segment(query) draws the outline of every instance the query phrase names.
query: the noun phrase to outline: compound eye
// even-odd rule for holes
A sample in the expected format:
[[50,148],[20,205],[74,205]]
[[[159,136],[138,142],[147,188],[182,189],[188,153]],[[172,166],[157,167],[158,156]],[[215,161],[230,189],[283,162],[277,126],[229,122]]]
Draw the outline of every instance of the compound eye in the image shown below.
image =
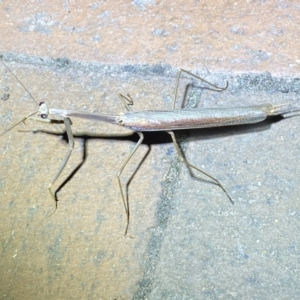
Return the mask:
[[48,118],[49,110],[47,104],[44,102],[42,102],[38,105],[40,106],[39,113],[39,114],[42,119],[46,119]]

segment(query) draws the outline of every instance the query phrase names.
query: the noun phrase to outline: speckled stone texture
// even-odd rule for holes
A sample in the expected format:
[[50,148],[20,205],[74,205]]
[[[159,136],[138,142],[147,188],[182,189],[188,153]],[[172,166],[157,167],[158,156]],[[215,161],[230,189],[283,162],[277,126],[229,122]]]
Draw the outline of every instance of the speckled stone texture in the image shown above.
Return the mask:
[[[50,125],[28,120],[0,138],[0,192],[1,236],[0,287],[1,299],[266,299],[296,299],[300,297],[299,281],[300,165],[299,115],[271,118],[258,125],[175,132],[187,160],[220,180],[236,204],[231,204],[221,190],[200,174],[190,172],[178,160],[169,135],[165,133],[146,134],[145,140],[124,171],[122,180],[125,184],[134,172],[134,178],[128,183],[131,218],[128,236],[124,237],[126,218],[116,177],[121,165],[136,143],[138,135],[128,136],[129,131],[111,125],[74,118],[72,127],[75,137],[75,147],[71,158],[55,186],[58,190],[58,210],[50,217],[54,206],[46,190],[68,148],[61,124]],[[134,101],[133,110],[171,109],[176,81],[176,70],[181,67],[192,71],[221,86],[228,80],[229,88],[221,94],[200,88],[204,85],[184,75],[179,86],[178,108],[188,86],[185,104],[190,107],[229,107],[267,103],[276,104],[299,101],[299,5],[294,2],[249,1],[245,2],[217,1],[130,1],[129,2],[81,1],[0,2],[0,55],[37,101],[47,102],[50,107],[116,114],[126,110],[116,94],[130,94]],[[4,67],[0,65],[0,132],[37,109],[37,105]]]

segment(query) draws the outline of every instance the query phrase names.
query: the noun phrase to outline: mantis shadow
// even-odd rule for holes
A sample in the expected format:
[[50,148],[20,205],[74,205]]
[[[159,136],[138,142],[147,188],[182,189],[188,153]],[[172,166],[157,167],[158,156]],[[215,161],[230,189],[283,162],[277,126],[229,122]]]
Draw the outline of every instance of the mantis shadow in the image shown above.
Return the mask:
[[[179,142],[178,144],[181,152],[184,159],[186,159],[184,152],[180,146],[180,142],[187,137],[191,140],[214,139],[218,137],[224,137],[234,135],[240,135],[255,131],[255,132],[260,131],[268,130],[272,124],[280,121],[285,118],[279,115],[280,116],[273,116],[260,123],[235,126],[220,127],[186,130],[177,130],[176,135]],[[82,167],[86,161],[88,156],[87,149],[87,143],[91,140],[99,140],[129,141],[136,144],[138,141],[138,135],[134,132],[109,135],[104,135],[81,133],[73,133],[74,140],[80,140],[83,146],[82,156],[82,160],[60,185],[59,185],[54,194],[57,202],[59,201],[57,195]],[[143,132],[144,136],[143,145],[147,145],[148,149],[147,151],[127,182],[125,182],[126,191],[128,194],[128,188],[134,177],[149,154],[151,149],[151,145],[160,144],[166,144],[171,142],[170,135],[163,131],[158,131],[156,132]],[[66,131],[60,132],[56,132],[44,130],[33,130],[33,134],[41,133],[56,136],[60,136],[62,141],[69,143]],[[215,184],[212,180],[202,178],[195,174],[189,166],[188,169],[191,176],[203,182]]]
[[[82,167],[86,161],[88,156],[87,145],[89,141],[94,140],[102,140],[125,141],[129,141],[136,144],[138,141],[138,135],[134,132],[124,134],[104,135],[81,133],[73,133],[74,140],[79,140],[82,144],[82,156],[81,161],[56,189],[54,193],[55,200],[58,202],[58,193],[60,192]],[[170,139],[168,134],[165,132],[149,132],[145,134],[142,144],[148,146],[148,150],[144,155],[142,159],[130,177],[128,181],[124,183],[126,188],[126,192],[128,193],[128,187],[135,175],[138,171],[143,163],[150,153],[151,145],[158,144],[169,143],[168,138]],[[53,136],[60,136],[62,141],[67,144],[69,143],[68,137],[66,131],[58,132],[50,131],[42,129],[41,130],[37,130],[29,131],[35,134],[45,134]]]

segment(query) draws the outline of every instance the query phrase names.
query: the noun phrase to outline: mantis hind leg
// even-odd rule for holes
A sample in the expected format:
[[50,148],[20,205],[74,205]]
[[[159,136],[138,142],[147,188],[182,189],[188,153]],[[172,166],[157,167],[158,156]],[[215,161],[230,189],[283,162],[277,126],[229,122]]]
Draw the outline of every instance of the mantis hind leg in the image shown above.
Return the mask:
[[193,73],[183,69],[180,69],[178,72],[177,77],[175,90],[173,104],[172,108],[174,111],[177,98],[179,82],[181,74],[184,73],[185,73],[207,84],[210,86],[209,89],[210,90],[214,91],[219,92],[226,90],[228,86],[228,82],[226,80],[226,85],[223,89],[223,87],[220,87],[200,77]]
[[220,187],[232,204],[234,204],[233,200],[232,199],[229,195],[225,188],[223,186],[217,179],[199,168],[198,168],[187,161],[184,157],[182,153],[176,140],[175,134],[171,131],[166,131],[170,134],[174,145],[179,158],[187,167],[192,168],[203,174],[212,180],[214,183],[215,184]]

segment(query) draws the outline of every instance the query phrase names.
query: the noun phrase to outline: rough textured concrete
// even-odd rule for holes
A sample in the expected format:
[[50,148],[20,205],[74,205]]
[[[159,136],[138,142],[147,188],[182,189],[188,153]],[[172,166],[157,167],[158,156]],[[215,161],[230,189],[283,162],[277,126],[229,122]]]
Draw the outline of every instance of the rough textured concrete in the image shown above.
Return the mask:
[[[60,190],[57,213],[49,217],[53,207],[46,190],[67,148],[61,136],[53,134],[11,131],[3,137],[1,167],[2,271],[3,298],[20,298],[23,294],[30,298],[50,298],[54,295],[59,298],[146,299],[183,299],[231,297],[235,298],[266,297],[270,292],[280,298],[298,293],[297,266],[299,256],[296,232],[299,227],[299,166],[296,162],[300,152],[298,133],[299,116],[252,126],[207,130],[196,130],[180,134],[183,150],[188,145],[187,158],[220,180],[234,199],[235,205],[231,205],[220,189],[200,179],[192,178],[185,168],[181,170],[168,135],[155,134],[148,137],[148,143],[152,143],[151,151],[131,182],[129,191],[132,217],[129,234],[132,238],[124,238],[125,215],[117,185],[116,176],[118,168],[134,144],[130,138],[101,139],[101,134],[123,134],[124,130],[102,124],[75,119],[72,127],[77,137],[73,155],[56,186],[62,183],[81,162],[85,143],[86,155],[83,165]],[[140,68],[144,75],[118,71],[101,66],[85,65],[75,69],[71,61],[67,68],[54,62],[48,67],[36,67],[10,63],[11,68],[39,101],[47,101],[51,106],[111,113],[124,110],[116,96],[117,92],[128,91],[135,100],[134,109],[168,108],[171,104],[175,77],[161,75],[173,74],[170,68]],[[294,91],[299,91],[299,83],[292,79],[279,80],[267,74],[254,76],[234,76],[227,74],[230,84],[229,91],[218,93],[194,89],[188,97],[190,107],[200,101],[200,107],[249,105],[256,103],[297,101]],[[6,71],[2,69],[1,89],[10,94],[9,99],[1,103],[1,127],[5,128],[36,109],[36,105]],[[123,178],[128,177],[148,150],[144,144],[134,158]],[[52,132],[62,132],[61,125],[46,126],[27,121],[21,129],[46,128]],[[215,76],[214,82],[224,83],[224,76]],[[181,91],[190,80],[184,78]]]
[[[132,218],[129,234],[133,239],[124,237],[126,220],[116,177],[118,169],[134,145],[134,141],[129,140],[105,139],[98,137],[104,134],[128,132],[102,123],[84,122],[77,119],[72,126],[75,134],[79,135],[72,157],[61,178],[55,186],[58,187],[82,161],[84,140],[86,149],[86,157],[83,165],[61,190],[59,194],[58,210],[53,216],[48,216],[54,207],[46,190],[67,150],[67,144],[55,135],[42,133],[36,134],[11,131],[4,136],[1,151],[2,220],[4,245],[2,251],[10,258],[2,259],[1,269],[10,270],[3,276],[2,293],[10,298],[18,298],[23,294],[40,298],[47,298],[54,294],[62,298],[85,296],[88,289],[91,297],[109,299],[111,295],[129,298],[137,283],[143,275],[143,261],[148,241],[151,235],[151,227],[155,226],[155,202],[159,199],[161,192],[161,179],[168,168],[172,156],[167,156],[166,152],[170,145],[156,145],[154,140],[150,155],[134,178],[129,188]],[[134,107],[142,110],[142,106],[160,108],[170,106],[173,85],[169,79],[161,81],[157,75],[141,81],[134,74],[99,71],[95,73],[61,69],[53,71],[48,68],[17,67],[11,66],[23,83],[39,101],[46,101],[53,107],[57,107],[114,113],[125,111],[117,96],[117,92],[130,92],[135,101]],[[10,98],[1,104],[1,129],[30,112],[37,110],[35,104],[18,85],[13,82],[10,74],[5,73],[2,77],[2,85],[9,88]],[[124,181],[130,175],[147,152],[147,146],[143,145],[134,158],[123,176]],[[54,132],[63,130],[62,125],[45,126],[27,121],[25,126],[18,127],[23,129],[44,128]],[[30,282],[26,285],[15,285],[24,281],[24,275]],[[162,93],[166,95],[165,102],[161,97]],[[23,271],[15,273],[17,267]],[[62,94],[61,89],[69,91]]]
[[[131,181],[129,189],[131,220],[128,239],[123,236],[126,220],[116,178],[118,169],[136,142],[136,137],[122,137],[127,131],[105,124],[74,119],[72,128],[76,136],[74,153],[55,187],[59,187],[69,177],[58,193],[58,210],[50,217],[53,206],[47,192],[47,187],[66,152],[67,145],[61,134],[63,127],[28,121],[1,137],[0,151],[1,225],[1,265],[0,287],[2,299],[250,299],[299,299],[299,174],[299,116],[284,119],[275,118],[261,124],[233,128],[198,130],[177,133],[180,144],[190,162],[219,179],[236,202],[233,206],[219,188],[207,182],[203,176],[193,177],[177,159],[168,135],[159,133],[147,135],[144,143],[133,158],[122,179],[126,181],[144,157],[143,163]],[[211,107],[228,107],[261,103],[284,103],[299,100],[299,49],[297,24],[299,17],[297,3],[249,2],[243,4],[220,1],[212,8],[208,1],[178,2],[133,1],[129,3],[50,2],[8,4],[4,0],[1,4],[1,31],[0,52],[11,68],[39,102],[44,101],[55,107],[98,112],[114,113],[125,111],[116,93],[130,94],[134,100],[134,110],[169,109],[174,95],[176,68],[183,67],[194,70],[207,79],[222,85],[227,78],[230,87],[226,92],[216,93],[193,87],[186,97],[188,106]],[[0,97],[0,132],[35,110],[37,106],[8,72],[1,66]],[[191,79],[183,78],[180,87],[180,96]],[[37,133],[17,131],[43,129]],[[106,134],[115,134],[114,138],[106,138]],[[148,144],[152,148],[147,156]],[[74,172],[84,158],[84,163]]]
[[166,63],[178,68],[197,69],[205,67],[211,70],[233,70],[242,72],[267,71],[277,74],[298,74],[300,65],[299,48],[299,33],[298,26],[300,22],[299,5],[296,1],[218,1],[213,3],[208,0],[201,1],[193,0],[163,1],[145,0],[123,1],[98,1],[92,2],[82,1],[22,1],[15,5],[8,1],[1,1],[0,20],[1,40],[1,51],[21,53],[41,57],[67,57],[71,59],[124,64],[149,64]]

